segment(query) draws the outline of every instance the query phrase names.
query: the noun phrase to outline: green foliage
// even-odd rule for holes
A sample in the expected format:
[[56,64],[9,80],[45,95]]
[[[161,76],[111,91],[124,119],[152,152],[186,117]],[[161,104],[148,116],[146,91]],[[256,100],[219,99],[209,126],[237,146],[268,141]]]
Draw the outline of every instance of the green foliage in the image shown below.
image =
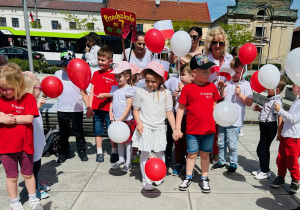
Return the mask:
[[[28,60],[16,58],[12,58],[14,59],[8,59],[8,62],[12,63],[16,63],[17,64],[21,67],[22,71],[30,71],[29,62]],[[33,60],[34,71],[37,72],[44,72],[48,70],[49,64],[46,62],[41,61],[43,60]]]
[[51,66],[53,67],[48,67],[43,73],[49,74],[53,74],[57,71],[62,69],[62,67]]
[[[33,28],[37,28],[37,23],[35,22],[29,22],[29,23],[32,29]],[[38,28],[42,28],[41,24],[39,22],[38,24]]]
[[236,24],[226,24],[221,22],[220,25],[224,30],[226,33],[228,37],[229,45],[229,51],[231,51],[234,47],[243,45],[243,44],[251,42],[253,38],[252,37],[252,31],[248,31],[246,25]]
[[188,18],[188,19],[184,21],[180,21],[176,20],[172,22],[173,28],[174,28],[174,32],[181,30],[186,31],[186,33],[189,29],[190,28],[193,26],[194,22],[192,21]]
[[[258,70],[258,64],[256,63],[252,63],[251,65],[251,69],[254,70]],[[272,65],[276,66],[279,70],[280,72],[281,68],[281,64],[277,63],[272,63]],[[260,64],[260,68],[264,65],[266,64]]]
[[68,13],[70,12],[68,11],[61,11],[61,13],[65,15],[64,20],[66,20],[68,22],[75,22],[77,26],[71,29],[80,30],[95,30],[91,28],[93,28],[93,24],[92,23],[98,20],[98,19],[94,17],[92,18],[92,22],[87,22],[88,20],[88,18],[80,19],[76,15]]

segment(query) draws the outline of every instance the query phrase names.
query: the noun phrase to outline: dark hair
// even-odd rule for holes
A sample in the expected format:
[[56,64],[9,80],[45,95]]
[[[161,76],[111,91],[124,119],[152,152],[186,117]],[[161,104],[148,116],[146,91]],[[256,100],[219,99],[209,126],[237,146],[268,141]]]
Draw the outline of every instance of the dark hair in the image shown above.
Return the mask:
[[279,92],[282,92],[286,84],[286,80],[285,80],[284,76],[281,75],[280,80],[280,81],[277,87],[279,90]]
[[132,83],[134,84],[138,82],[138,73],[130,76],[132,76]]
[[232,49],[230,54],[234,57],[238,56],[239,55],[239,51],[241,47],[239,46],[237,46]]
[[86,36],[87,40],[91,42],[95,45],[101,46],[102,45],[101,40],[101,39],[98,34],[94,32],[91,32]]
[[0,66],[6,65],[8,63],[6,57],[2,54],[0,54]]
[[114,52],[112,48],[108,46],[104,46],[100,48],[97,53],[98,56],[105,56],[110,59],[114,58],[113,57],[113,54]]
[[202,28],[195,26],[191,27],[188,31],[188,33],[189,33],[194,30],[195,31],[197,32],[199,37],[203,36],[202,35]]
[[141,36],[144,37],[145,35],[146,34],[142,31],[140,31],[137,33],[137,37]]
[[235,69],[239,67],[240,66],[244,67],[244,64],[240,61],[239,57],[235,57],[231,60],[230,64],[230,68]]

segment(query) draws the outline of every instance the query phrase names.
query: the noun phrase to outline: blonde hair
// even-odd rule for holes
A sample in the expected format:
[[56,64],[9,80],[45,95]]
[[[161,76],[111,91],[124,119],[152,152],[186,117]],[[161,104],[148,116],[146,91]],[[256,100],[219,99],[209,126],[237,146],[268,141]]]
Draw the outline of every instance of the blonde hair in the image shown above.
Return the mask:
[[180,72],[185,72],[189,74],[189,75],[193,75],[191,74],[193,73],[190,67],[190,62],[183,64],[180,68]]
[[227,35],[222,27],[219,26],[212,29],[207,33],[206,38],[204,44],[204,53],[207,55],[211,52],[212,44],[213,39],[220,34],[224,36],[223,37],[225,42],[224,50],[221,52],[221,56],[225,56],[225,54],[228,49],[228,42]]
[[[4,81],[8,84],[12,86],[15,92],[15,99],[18,100],[22,98],[22,96],[26,94],[26,87],[23,74],[22,73],[20,66],[14,63],[8,63],[0,68],[0,80]],[[0,98],[1,97],[4,95],[0,94]]]
[[40,81],[36,76],[32,77],[28,76],[25,76],[24,79],[26,86],[26,92],[29,93],[33,94],[34,90],[34,88],[38,83],[39,85]]

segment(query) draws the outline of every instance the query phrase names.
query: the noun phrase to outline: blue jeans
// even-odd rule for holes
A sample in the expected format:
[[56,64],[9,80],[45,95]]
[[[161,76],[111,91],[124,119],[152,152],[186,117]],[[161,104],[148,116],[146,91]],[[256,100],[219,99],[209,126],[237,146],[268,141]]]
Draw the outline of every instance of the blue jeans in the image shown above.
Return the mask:
[[217,142],[219,150],[219,162],[222,164],[226,164],[226,158],[227,148],[228,146],[229,153],[230,165],[234,165],[237,166],[238,156],[238,144],[239,134],[241,127],[230,126],[228,127],[223,127],[219,125],[218,129],[218,140]]
[[214,136],[214,134],[200,135],[192,135],[188,134],[186,135],[187,145],[187,153],[195,153],[199,151],[200,149],[200,151],[209,153],[212,152],[213,148]]
[[111,122],[110,120],[109,113],[108,111],[98,110],[93,110],[94,112],[93,121],[94,119],[93,125],[94,135],[97,136],[105,136],[104,127],[104,123],[105,121],[106,128],[106,132]]

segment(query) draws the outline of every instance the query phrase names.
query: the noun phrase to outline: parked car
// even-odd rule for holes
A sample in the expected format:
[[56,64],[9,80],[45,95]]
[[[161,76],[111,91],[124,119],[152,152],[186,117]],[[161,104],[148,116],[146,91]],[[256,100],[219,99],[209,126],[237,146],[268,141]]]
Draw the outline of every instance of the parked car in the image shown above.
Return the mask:
[[[0,53],[1,53],[9,58],[9,59],[14,58],[24,59],[28,59],[28,50],[24,48],[20,47],[2,47],[4,48],[0,48]],[[32,53],[33,59],[37,60],[41,59],[43,61],[47,61],[42,53],[38,53],[34,51],[32,51]]]

